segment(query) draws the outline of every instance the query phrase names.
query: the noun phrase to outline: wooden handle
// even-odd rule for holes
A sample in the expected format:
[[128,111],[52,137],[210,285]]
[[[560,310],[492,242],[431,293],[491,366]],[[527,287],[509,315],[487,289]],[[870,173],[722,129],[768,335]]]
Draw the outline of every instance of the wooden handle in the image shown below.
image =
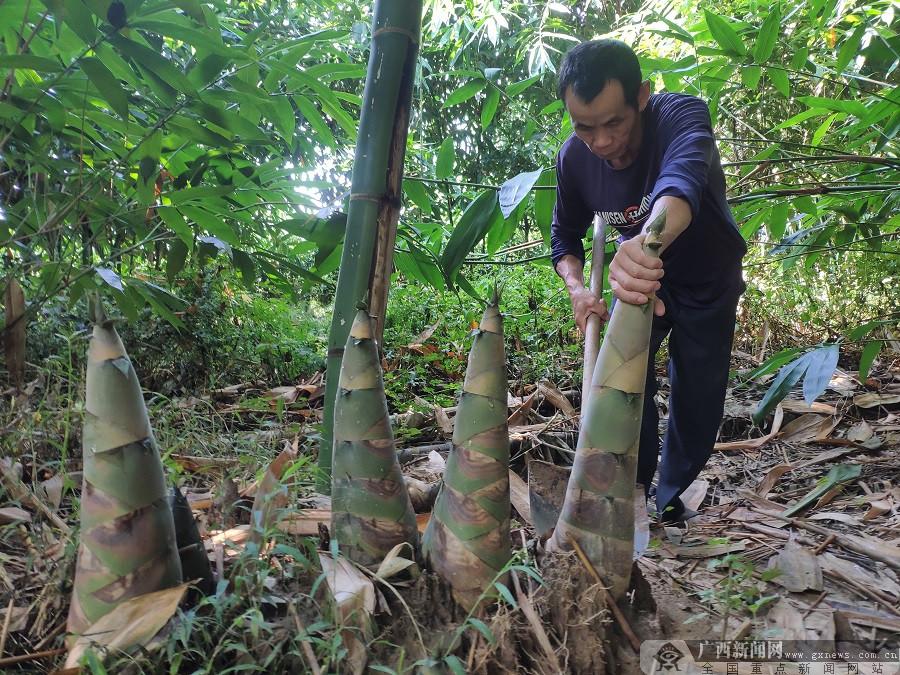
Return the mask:
[[[602,324],[600,317],[593,313],[588,316],[586,324],[583,377],[581,408],[584,412],[590,394],[592,377],[598,354]],[[602,299],[603,287],[603,272],[605,256],[605,236],[606,222],[596,214],[593,221],[593,234],[592,259],[589,283],[589,288],[591,292],[598,300]]]

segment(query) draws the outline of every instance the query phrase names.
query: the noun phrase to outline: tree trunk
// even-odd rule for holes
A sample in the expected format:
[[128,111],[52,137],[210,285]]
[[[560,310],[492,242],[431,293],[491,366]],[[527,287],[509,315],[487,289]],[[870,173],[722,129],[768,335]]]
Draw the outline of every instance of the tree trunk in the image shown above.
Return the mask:
[[[561,514],[548,548],[569,550],[569,538],[576,540],[599,572],[605,576],[613,597],[619,598],[628,590],[632,565],[634,529],[634,490],[649,347],[655,297],[651,297],[647,304],[640,306],[620,302],[616,304],[593,373],[592,388],[587,405],[582,407],[581,425],[576,454]],[[650,225],[644,248],[645,254],[657,256],[661,243],[659,237],[665,223],[664,211]]]
[[[327,491],[330,487],[335,399],[343,351],[357,303],[369,297],[374,275],[378,291],[371,293],[370,304],[380,317],[376,322],[382,327],[402,186],[402,172],[422,13],[422,1],[376,0],[372,28],[372,42],[355,156],[348,219],[329,338],[323,430],[319,452],[320,488]],[[375,263],[377,241],[379,263]]]

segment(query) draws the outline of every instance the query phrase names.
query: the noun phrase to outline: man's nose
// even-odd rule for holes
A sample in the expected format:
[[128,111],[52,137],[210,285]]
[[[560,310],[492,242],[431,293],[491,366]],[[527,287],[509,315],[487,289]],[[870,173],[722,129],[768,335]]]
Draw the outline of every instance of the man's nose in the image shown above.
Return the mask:
[[609,148],[610,142],[609,144],[610,139],[608,135],[603,133],[595,132],[591,140],[591,150],[596,153],[601,153]]

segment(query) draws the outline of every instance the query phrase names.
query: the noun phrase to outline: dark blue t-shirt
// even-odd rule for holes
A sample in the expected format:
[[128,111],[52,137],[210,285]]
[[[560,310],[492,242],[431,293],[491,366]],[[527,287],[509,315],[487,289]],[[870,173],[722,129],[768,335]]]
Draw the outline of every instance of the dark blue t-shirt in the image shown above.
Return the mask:
[[608,162],[593,155],[585,143],[573,134],[563,145],[557,157],[557,199],[551,231],[552,259],[554,264],[567,253],[584,260],[583,240],[596,212],[608,223],[617,228],[625,240],[639,233],[657,197],[670,195],[686,199],[693,215],[692,222],[663,253],[665,275],[662,280],[664,287],[683,290],[700,301],[709,300],[726,292],[743,290],[740,262],[747,249],[726,201],[724,175],[714,138],[707,105],[696,97],[671,93],[652,94],[642,116],[643,136],[639,154],[633,163],[624,169],[614,169]]

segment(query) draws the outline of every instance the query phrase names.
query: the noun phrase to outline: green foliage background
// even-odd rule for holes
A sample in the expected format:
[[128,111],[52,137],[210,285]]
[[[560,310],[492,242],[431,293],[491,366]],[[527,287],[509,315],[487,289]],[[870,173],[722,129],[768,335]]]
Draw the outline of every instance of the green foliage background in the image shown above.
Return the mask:
[[[37,334],[32,359],[53,351],[56,331],[77,329],[84,293],[98,288],[113,301],[143,343],[175,347],[152,370],[181,373],[167,386],[174,390],[251,374],[288,381],[317,368],[341,247],[346,199],[368,47],[370,7],[328,0],[302,3],[177,0],[3,0],[0,7],[0,235],[4,271],[24,284]],[[402,341],[434,321],[434,308],[443,308],[455,331],[466,329],[469,317],[492,279],[506,279],[517,296],[509,300],[534,353],[552,348],[555,330],[572,328],[549,266],[547,242],[554,198],[553,157],[571,127],[555,94],[555,67],[565,50],[583,39],[610,34],[635,45],[654,88],[698,94],[710,103],[738,223],[751,246],[742,338],[750,350],[763,324],[784,341],[860,341],[872,357],[896,323],[900,97],[896,86],[899,44],[891,1],[763,3],[739,0],[723,4],[573,1],[544,3],[432,0],[426,8],[406,162],[405,201],[397,244],[395,294],[389,322],[409,327]]]

